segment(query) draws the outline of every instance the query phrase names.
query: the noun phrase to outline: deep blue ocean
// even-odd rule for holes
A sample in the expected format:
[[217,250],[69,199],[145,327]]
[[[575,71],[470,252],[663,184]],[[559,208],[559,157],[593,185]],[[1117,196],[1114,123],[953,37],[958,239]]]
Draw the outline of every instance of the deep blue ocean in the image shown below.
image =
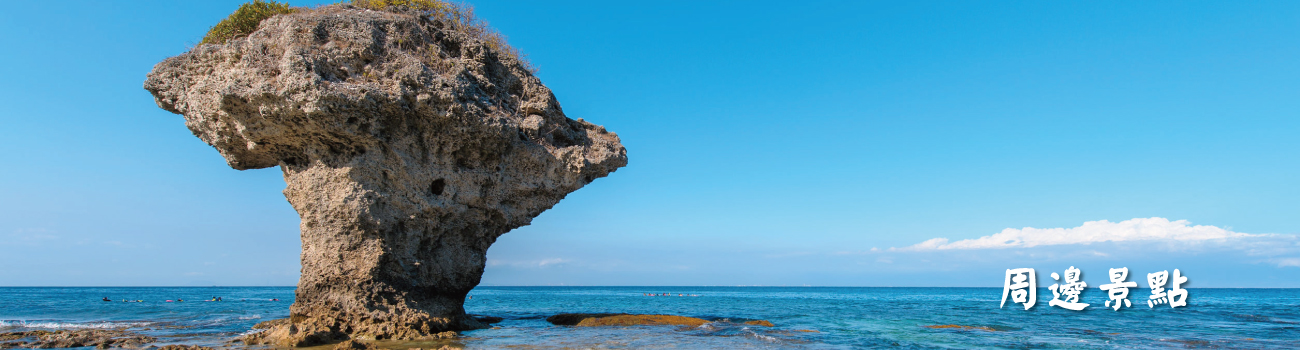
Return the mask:
[[[496,328],[465,332],[462,338],[445,343],[471,349],[521,348],[528,349],[628,349],[667,348],[744,349],[748,348],[799,349],[911,348],[922,349],[1172,349],[1207,348],[1277,349],[1300,348],[1300,289],[1190,289],[1189,306],[1172,310],[1167,306],[1147,307],[1143,289],[1132,290],[1133,307],[1117,311],[1101,306],[1106,294],[1093,289],[1084,293],[1082,301],[1094,304],[1084,311],[1070,311],[1048,306],[1051,292],[1040,288],[1038,305],[1027,311],[1015,304],[1000,309],[1001,288],[847,288],[825,287],[478,287],[465,305],[469,313],[506,318]],[[259,322],[286,317],[293,298],[293,287],[125,288],[0,287],[0,331],[124,327],[160,338],[160,344],[189,344],[223,346]],[[719,321],[695,329],[666,326],[618,327],[571,327],[550,325],[543,318],[566,312],[610,312],[683,315]],[[747,326],[738,322],[758,319],[771,321],[776,327]],[[940,324],[972,327],[928,328]],[[670,293],[674,296],[647,296],[643,293]],[[223,302],[205,302],[219,296]]]

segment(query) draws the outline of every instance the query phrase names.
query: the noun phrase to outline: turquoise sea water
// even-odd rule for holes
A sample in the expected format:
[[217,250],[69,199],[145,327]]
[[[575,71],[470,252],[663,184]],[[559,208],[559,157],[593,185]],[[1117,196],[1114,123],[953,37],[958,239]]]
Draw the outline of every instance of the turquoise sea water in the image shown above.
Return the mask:
[[[1082,297],[1093,306],[1083,311],[1069,311],[1046,305],[1052,293],[1041,288],[1037,306],[1028,311],[1017,305],[1000,309],[1001,288],[681,287],[481,287],[474,290],[466,305],[467,312],[506,318],[496,328],[466,332],[453,343],[468,348],[602,348],[831,349],[882,348],[953,349],[987,348],[1082,349],[1166,349],[1213,348],[1276,349],[1300,348],[1300,289],[1191,289],[1188,308],[1147,307],[1144,300],[1147,289],[1132,290],[1133,307],[1117,311],[1101,307],[1105,294],[1089,289]],[[138,288],[96,288],[0,287],[0,330],[100,328],[129,327],[136,331],[160,337],[160,343],[222,345],[264,320],[287,317],[294,290],[288,287]],[[544,317],[563,312],[613,312],[684,315],[718,321],[701,327],[687,328],[664,326],[626,327],[556,327],[544,321]],[[746,326],[738,322],[755,319],[770,320],[776,327]],[[926,328],[933,325],[959,325],[979,328]],[[105,297],[115,300],[145,300],[139,303],[100,301]],[[670,293],[675,296],[646,296],[642,293]],[[201,302],[216,296],[224,298],[222,302]]]

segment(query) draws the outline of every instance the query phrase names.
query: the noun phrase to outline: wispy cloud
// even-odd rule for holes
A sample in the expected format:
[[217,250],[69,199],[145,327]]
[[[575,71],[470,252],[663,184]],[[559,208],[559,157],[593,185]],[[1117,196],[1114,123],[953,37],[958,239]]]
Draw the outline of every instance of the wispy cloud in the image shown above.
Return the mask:
[[550,266],[556,266],[571,263],[572,259],[558,258],[546,258],[548,259],[530,260],[513,260],[489,259],[486,263],[487,267],[507,266],[511,267],[534,268],[542,268]]
[[[951,241],[945,238],[934,238],[903,248],[890,248],[880,253],[912,253],[968,251],[974,257],[992,257],[988,254],[1028,254],[1031,259],[1082,259],[1088,256],[1106,259],[1114,253],[1123,256],[1161,252],[1183,254],[1207,254],[1221,256],[1235,256],[1255,264],[1268,264],[1280,267],[1300,267],[1300,236],[1289,234],[1249,234],[1209,225],[1193,225],[1185,220],[1172,221],[1165,218],[1154,217],[1112,222],[1104,220],[1086,222],[1080,226],[1069,228],[1008,228],[994,234],[977,238]],[[1010,252],[982,252],[1006,249]],[[1032,250],[1026,248],[1040,247]]]
[[562,258],[553,258],[549,259],[544,259],[536,263],[540,267],[544,267],[549,265],[553,265],[560,264],[567,262],[567,260]]
[[1192,225],[1186,220],[1171,221],[1165,218],[1154,217],[1150,218],[1138,218],[1117,222],[1112,222],[1105,220],[1085,222],[1082,226],[1070,228],[1038,228],[1028,227],[1020,229],[1008,228],[998,233],[973,239],[968,239],[951,242],[946,238],[933,238],[914,245],[902,248],[890,248],[895,251],[930,251],[935,250],[1024,248],[1040,246],[1085,244],[1108,242],[1151,241],[1189,242],[1217,240],[1227,240],[1270,236],[1265,235],[1241,233],[1210,225]]
[[1300,267],[1300,258],[1280,258],[1276,259],[1269,260],[1273,263],[1280,267]]
[[54,235],[54,231],[43,228],[23,228],[15,230],[6,237],[0,238],[0,245],[40,245],[44,242],[60,240],[60,236]]

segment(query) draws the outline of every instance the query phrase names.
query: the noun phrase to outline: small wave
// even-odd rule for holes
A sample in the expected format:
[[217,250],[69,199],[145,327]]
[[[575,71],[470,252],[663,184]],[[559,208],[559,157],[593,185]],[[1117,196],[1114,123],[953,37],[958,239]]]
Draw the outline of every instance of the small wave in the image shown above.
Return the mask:
[[247,320],[260,319],[263,317],[260,315],[253,315],[249,316],[239,316],[238,319],[243,320]]
[[780,339],[772,336],[760,334],[751,330],[744,329],[745,333],[750,336],[763,341],[770,342],[779,342]]
[[1248,321],[1257,322],[1277,323],[1282,324],[1300,324],[1300,322],[1290,321],[1279,319],[1273,317],[1261,315],[1243,314],[1233,314],[1230,316],[1237,318]]
[[241,337],[254,334],[260,333],[266,330],[264,329],[251,329],[249,330],[238,334],[240,338]]
[[113,322],[109,321],[99,322],[69,322],[47,321],[4,320],[0,320],[0,328],[29,328],[52,329],[110,329],[140,327],[149,325],[152,322]]

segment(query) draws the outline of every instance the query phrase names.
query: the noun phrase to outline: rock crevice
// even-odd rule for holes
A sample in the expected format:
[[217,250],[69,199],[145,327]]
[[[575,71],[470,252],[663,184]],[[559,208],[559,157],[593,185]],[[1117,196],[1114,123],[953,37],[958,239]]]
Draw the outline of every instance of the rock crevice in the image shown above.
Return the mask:
[[156,65],[144,84],[161,108],[184,116],[187,127],[200,139],[216,148],[233,169],[281,167],[287,184],[284,194],[301,218],[302,274],[289,320],[271,325],[248,341],[300,347],[346,339],[419,339],[447,331],[483,327],[463,310],[465,295],[481,280],[487,248],[502,234],[526,224],[575,190],[626,165],[626,152],[617,135],[587,121],[567,119],[550,90],[516,56],[499,53],[480,39],[438,19],[413,14],[365,10],[336,5],[270,17],[252,34],[220,44],[205,44]]

